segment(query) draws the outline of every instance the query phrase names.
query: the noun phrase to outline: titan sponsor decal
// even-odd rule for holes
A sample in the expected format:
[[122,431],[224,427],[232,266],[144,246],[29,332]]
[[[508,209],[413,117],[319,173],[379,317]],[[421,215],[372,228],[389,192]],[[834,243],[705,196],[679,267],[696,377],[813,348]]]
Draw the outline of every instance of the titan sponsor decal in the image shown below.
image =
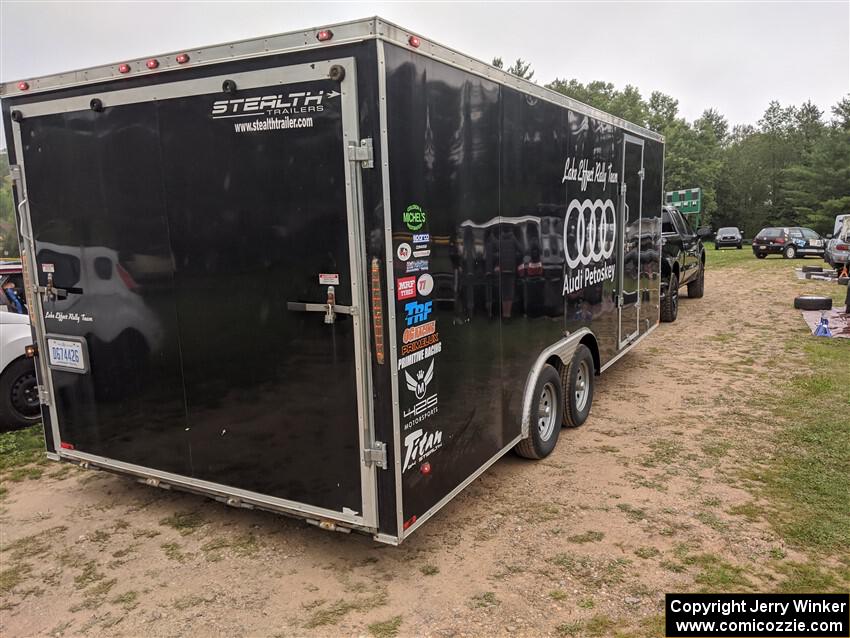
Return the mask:
[[427,370],[421,369],[416,372],[415,377],[405,370],[405,377],[407,389],[415,394],[416,398],[420,400],[424,398],[427,391],[428,386],[433,379],[434,375],[434,367],[435,361],[432,360]]
[[429,274],[426,273],[419,276],[416,282],[416,291],[421,296],[428,296],[433,292],[434,284],[433,277]]
[[406,315],[405,319],[407,327],[415,326],[427,321],[432,312],[433,301],[428,301],[420,304],[418,301],[411,301],[404,305]]
[[317,93],[307,91],[261,96],[215,101],[212,106],[211,115],[213,119],[256,116],[263,113],[269,116],[314,113],[320,113],[324,110],[326,101],[342,95],[333,90],[326,93],[322,90]]
[[421,325],[406,328],[403,333],[402,340],[406,344],[422,338],[436,333],[436,322],[432,320]]
[[424,210],[417,204],[410,204],[405,210],[403,214],[402,219],[405,224],[410,231],[418,231],[423,227],[427,220],[427,216]]
[[428,261],[423,259],[418,259],[407,262],[406,267],[406,272],[409,273],[427,271],[429,267]]
[[[615,206],[612,200],[575,199],[571,201],[568,207],[564,223],[564,247],[566,267],[562,295],[574,293],[588,286],[614,279],[614,265],[602,263],[613,256],[617,231]],[[576,270],[580,266],[585,268]]]
[[427,233],[417,233],[419,234],[414,234],[412,240],[414,244],[425,244],[429,243],[430,239],[430,235]]
[[416,277],[414,276],[398,278],[396,283],[397,299],[399,301],[416,297],[417,290]]
[[410,244],[406,243],[401,243],[397,248],[396,255],[399,260],[403,262],[407,262],[411,257],[412,251]]
[[406,436],[404,441],[405,445],[405,458],[403,466],[403,472],[422,462],[442,446],[442,432],[439,430],[426,435],[422,429],[417,429]]
[[[402,357],[398,359],[398,371],[402,370],[412,365],[423,362],[425,360],[441,352],[442,343],[438,341],[432,345],[428,345],[417,351]],[[426,340],[430,337],[426,337],[422,340]],[[433,336],[438,339],[437,335]]]
[[402,359],[409,355],[432,346],[440,345],[439,333],[434,333],[418,339],[415,339],[409,343],[402,345],[401,350]]

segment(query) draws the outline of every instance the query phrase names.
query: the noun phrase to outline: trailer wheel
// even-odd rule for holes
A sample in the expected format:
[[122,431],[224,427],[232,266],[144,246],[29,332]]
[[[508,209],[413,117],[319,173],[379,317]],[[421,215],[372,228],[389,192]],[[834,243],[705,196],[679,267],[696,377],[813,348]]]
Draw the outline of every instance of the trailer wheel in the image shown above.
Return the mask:
[[675,273],[671,273],[669,277],[666,294],[664,298],[661,302],[660,317],[661,321],[666,322],[672,322],[676,320],[678,311],[678,278]]
[[578,427],[585,422],[591,409],[594,391],[595,368],[591,351],[581,343],[576,350],[570,364],[565,370],[562,376],[563,387],[565,393],[563,425],[567,427]]
[[529,426],[529,436],[518,443],[515,448],[517,454],[523,457],[533,459],[540,459],[549,455],[556,446],[561,427],[563,406],[562,387],[560,375],[551,365],[545,364],[538,377],[534,392],[535,401],[532,405],[532,413]]

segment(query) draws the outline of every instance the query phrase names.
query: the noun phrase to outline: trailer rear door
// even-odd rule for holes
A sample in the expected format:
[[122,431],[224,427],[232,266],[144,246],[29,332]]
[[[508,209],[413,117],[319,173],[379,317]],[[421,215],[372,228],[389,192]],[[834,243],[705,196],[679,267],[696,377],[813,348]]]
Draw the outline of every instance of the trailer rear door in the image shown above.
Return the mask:
[[376,526],[374,468],[363,463],[363,450],[371,441],[367,342],[362,310],[364,303],[358,164],[349,160],[349,145],[359,143],[354,59],[344,59],[192,79],[26,104],[13,128],[17,160],[23,169],[34,266],[47,293],[38,303],[53,399],[52,424],[64,455],[240,499],[372,527]]

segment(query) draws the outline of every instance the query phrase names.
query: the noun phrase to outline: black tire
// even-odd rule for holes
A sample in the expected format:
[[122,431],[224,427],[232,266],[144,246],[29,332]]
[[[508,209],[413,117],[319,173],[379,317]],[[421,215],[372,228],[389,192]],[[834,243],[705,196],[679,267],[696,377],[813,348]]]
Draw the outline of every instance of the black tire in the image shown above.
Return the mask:
[[742,244],[738,244],[736,248],[739,250],[743,249],[742,248]]
[[850,277],[838,277],[836,282],[840,285],[848,285],[848,282],[850,282]]
[[795,259],[797,256],[797,248],[793,245],[787,245],[783,251],[783,257],[786,259]]
[[716,244],[715,243],[714,249],[717,250],[719,249],[718,245]]
[[[563,425],[567,427],[577,427],[582,425],[588,418],[592,405],[595,381],[595,367],[592,353],[585,345],[580,344],[573,355],[570,365],[563,369],[561,376],[564,394]],[[578,394],[584,391],[583,399]]]
[[756,253],[756,257],[759,259],[763,259],[766,258],[766,254],[764,253]]
[[678,311],[678,278],[675,273],[671,273],[668,284],[666,293],[664,298],[661,302],[660,317],[662,322],[672,322],[676,320]]
[[832,308],[832,298],[818,295],[800,295],[794,299],[794,308],[805,310],[828,310]]
[[19,358],[9,364],[0,376],[0,430],[22,427],[38,423],[41,419],[41,415],[34,364],[31,359]]
[[702,298],[704,295],[704,290],[705,286],[704,281],[704,263],[700,262],[699,271],[697,276],[691,283],[690,281],[687,285],[688,298]]
[[803,272],[812,272],[810,273],[819,272],[823,272],[823,268],[819,266],[803,266],[802,269]]
[[[518,455],[530,459],[541,459],[549,455],[554,449],[557,443],[563,418],[563,394],[561,378],[557,370],[547,363],[542,369],[535,385],[532,407],[532,413],[529,426],[529,436],[516,444],[515,450]],[[545,416],[542,412],[546,409]]]

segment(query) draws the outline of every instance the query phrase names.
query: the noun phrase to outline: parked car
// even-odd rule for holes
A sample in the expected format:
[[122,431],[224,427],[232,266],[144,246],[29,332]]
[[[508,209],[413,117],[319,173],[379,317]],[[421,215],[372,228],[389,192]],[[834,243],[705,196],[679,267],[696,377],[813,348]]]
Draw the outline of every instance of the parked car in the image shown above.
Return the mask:
[[662,210],[662,258],[661,262],[662,274],[660,319],[665,322],[673,322],[677,317],[679,287],[687,285],[689,298],[702,298],[704,291],[705,254],[702,238],[711,232],[707,229],[701,229],[696,233],[687,221],[676,208],[665,206]]
[[800,258],[810,256],[824,257],[826,240],[812,229],[801,227],[768,227],[762,229],[753,240],[752,247],[755,256],[760,259],[764,258],[769,254],[780,254],[787,259]]
[[36,376],[33,360],[26,357],[26,347],[33,344],[29,316],[25,311],[25,299],[23,293],[23,280],[20,262],[1,262],[0,267],[0,430],[15,428],[38,422],[41,417]]
[[725,247],[734,247],[738,249],[742,249],[743,236],[740,230],[736,227],[721,227],[716,233],[714,245],[716,250]]
[[825,250],[824,259],[830,266],[840,271],[846,267],[850,268],[850,214],[845,215],[840,215],[836,217],[834,230],[828,242]]

